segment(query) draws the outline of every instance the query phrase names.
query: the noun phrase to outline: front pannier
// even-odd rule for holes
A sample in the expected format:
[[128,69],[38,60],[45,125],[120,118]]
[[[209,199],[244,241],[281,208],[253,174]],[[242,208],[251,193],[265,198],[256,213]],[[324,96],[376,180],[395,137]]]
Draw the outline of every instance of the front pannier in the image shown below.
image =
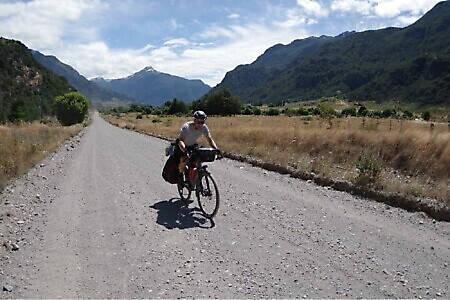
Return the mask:
[[199,148],[198,150],[197,148],[196,154],[200,161],[203,162],[210,162],[214,161],[217,153],[217,150],[213,148]]

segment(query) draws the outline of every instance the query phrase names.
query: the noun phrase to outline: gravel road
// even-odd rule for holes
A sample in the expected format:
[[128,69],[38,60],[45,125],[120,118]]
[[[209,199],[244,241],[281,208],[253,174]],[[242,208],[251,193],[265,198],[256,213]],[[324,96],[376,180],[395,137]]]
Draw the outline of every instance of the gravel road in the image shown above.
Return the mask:
[[185,208],[180,202],[175,186],[165,183],[161,177],[166,141],[111,126],[95,114],[91,125],[0,194],[0,280],[2,298],[326,298],[449,298],[450,223],[434,221],[419,213],[413,213],[283,175],[266,171],[241,162],[225,159],[210,164],[210,169],[218,183],[221,194],[221,207],[213,222],[200,215],[196,201]]

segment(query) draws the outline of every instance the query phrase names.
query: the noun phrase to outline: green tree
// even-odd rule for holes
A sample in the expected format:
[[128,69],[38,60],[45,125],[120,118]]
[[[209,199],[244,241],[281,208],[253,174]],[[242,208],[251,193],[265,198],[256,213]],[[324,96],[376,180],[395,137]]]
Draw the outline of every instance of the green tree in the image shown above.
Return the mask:
[[55,109],[56,115],[61,124],[65,126],[69,126],[77,123],[81,123],[87,115],[89,106],[89,102],[86,97],[82,94],[78,92],[71,92],[55,98]]
[[382,117],[385,118],[389,118],[396,115],[396,110],[394,109],[387,109],[383,111],[382,112]]
[[252,105],[248,104],[249,105],[244,105],[246,106],[242,108],[241,113],[241,114],[246,115],[253,115],[253,109]]
[[199,100],[192,102],[192,110],[202,110],[206,113],[210,115],[222,115],[220,116],[229,115],[233,115],[241,113],[242,101],[237,97],[232,95],[228,89],[223,89],[216,92],[206,95]]
[[174,98],[172,102],[168,105],[168,109],[167,113],[171,115],[180,114],[184,114],[188,113],[189,109],[188,105],[182,101],[178,100],[179,99]]
[[368,109],[364,106],[362,106],[358,109],[357,116],[365,116],[369,113]]
[[403,118],[408,119],[412,119],[414,116],[412,112],[408,111],[404,111],[403,114]]
[[431,113],[428,111],[424,111],[422,114],[422,116],[423,120],[428,121],[431,119]]
[[20,100],[12,103],[12,105],[11,110],[9,118],[10,121],[14,121],[19,120],[26,121],[28,118],[26,110],[24,101]]

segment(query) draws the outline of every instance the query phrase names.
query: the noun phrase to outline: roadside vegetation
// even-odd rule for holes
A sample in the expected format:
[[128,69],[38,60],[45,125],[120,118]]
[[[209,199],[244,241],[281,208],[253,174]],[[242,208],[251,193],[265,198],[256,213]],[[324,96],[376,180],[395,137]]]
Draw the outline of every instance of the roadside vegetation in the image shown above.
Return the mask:
[[5,185],[11,180],[23,174],[53,151],[66,140],[74,136],[78,133],[86,126],[88,114],[89,102],[83,95],[77,92],[72,92],[56,97],[52,109],[54,117],[45,117],[41,121],[29,122],[25,122],[21,118],[15,119],[11,122],[0,124],[0,192],[4,189]]
[[[375,110],[370,103],[365,105],[349,103],[335,98],[312,103],[290,104],[280,107],[243,105],[240,113],[232,116],[215,116],[208,118],[208,124],[216,141],[225,153],[250,157],[266,162],[336,180],[342,180],[372,189],[415,197],[436,199],[450,205],[450,128],[448,122],[448,109],[438,109],[409,112],[398,107]],[[116,109],[104,112],[104,118],[113,124],[122,128],[144,132],[172,139],[176,137],[182,124],[191,118],[192,109],[188,109],[188,113],[166,114],[172,102],[168,102],[165,107],[146,111],[138,106],[132,107],[126,112]]]
[[50,122],[46,124],[34,122],[36,123],[20,123],[0,125],[0,191],[2,191],[8,182],[13,179],[25,174],[27,170],[38,163],[47,156],[69,138],[74,136],[84,128],[85,124],[78,124],[70,126],[62,126],[56,123]]

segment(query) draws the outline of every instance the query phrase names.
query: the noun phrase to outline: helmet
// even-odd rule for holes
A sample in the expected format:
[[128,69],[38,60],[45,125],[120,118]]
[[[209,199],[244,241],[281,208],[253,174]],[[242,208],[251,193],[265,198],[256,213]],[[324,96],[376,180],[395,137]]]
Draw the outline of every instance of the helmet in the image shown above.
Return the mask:
[[207,119],[207,116],[204,111],[198,110],[199,111],[195,111],[194,115],[194,119],[204,121]]

